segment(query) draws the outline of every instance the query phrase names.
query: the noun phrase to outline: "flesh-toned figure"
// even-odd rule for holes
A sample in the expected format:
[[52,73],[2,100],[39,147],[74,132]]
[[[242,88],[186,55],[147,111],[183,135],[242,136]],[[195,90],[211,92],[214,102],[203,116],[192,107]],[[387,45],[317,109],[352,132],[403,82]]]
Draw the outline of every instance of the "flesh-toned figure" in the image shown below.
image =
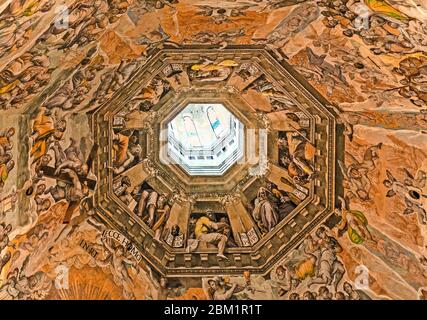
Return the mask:
[[46,154],[52,142],[56,141],[60,141],[63,137],[67,124],[65,120],[61,120],[55,121],[54,118],[42,111],[35,120],[33,124],[33,137],[34,135],[33,145],[30,154],[33,158],[33,164],[42,157],[42,156]]
[[344,266],[342,262],[338,260],[337,253],[341,252],[342,248],[336,239],[332,237],[327,235],[324,227],[320,227],[316,232],[317,237],[319,238],[320,252],[320,256],[318,262],[318,266],[316,274],[316,278],[311,281],[308,286],[309,287],[315,284],[333,285],[336,291],[339,284],[345,272]]
[[255,201],[255,206],[253,212],[254,219],[256,220],[264,232],[268,232],[272,230],[276,226],[279,221],[279,217],[277,212],[272,203],[269,199],[268,196],[270,192],[265,188],[261,187],[258,192],[257,197]]
[[67,169],[73,170],[75,172],[80,175],[84,175],[88,173],[88,168],[86,164],[84,164],[82,155],[80,151],[77,147],[76,143],[74,139],[70,138],[70,144],[68,148],[64,150],[64,157],[62,162],[57,165],[54,175],[58,175],[62,170]]
[[205,290],[209,299],[212,300],[231,300],[234,296],[234,294],[238,292],[236,291],[242,291],[238,289],[238,284],[228,285],[226,284],[222,278],[218,277],[216,277],[216,278],[208,280],[207,283],[208,287]]
[[157,201],[156,215],[153,222],[150,223],[150,219],[149,221],[149,225],[152,224],[152,228],[155,233],[154,239],[158,241],[160,241],[166,224],[169,218],[170,214],[171,207],[170,206],[167,202],[168,201],[166,195],[160,195]]
[[217,230],[227,226],[224,222],[216,222],[216,218],[211,210],[207,210],[205,215],[196,220],[194,233],[197,240],[213,244],[217,246],[218,250],[217,258],[218,257],[222,259],[229,260],[224,254],[225,247],[228,239],[227,236],[221,233],[217,232]]
[[141,197],[138,203],[137,214],[142,218],[145,211],[147,211],[149,219],[147,223],[150,227],[152,227],[154,222],[154,219],[158,202],[159,195],[155,190],[151,189],[146,189],[142,191]]
[[97,260],[97,264],[102,267],[106,267],[110,265],[113,269],[114,275],[119,277],[120,281],[127,285],[133,286],[131,278],[128,271],[128,265],[131,265],[132,267],[136,267],[136,262],[128,258],[126,254],[125,249],[122,245],[118,244],[115,248],[108,244],[106,240],[102,240],[104,246],[107,250],[107,257],[102,260]]
[[192,65],[189,74],[191,79],[202,82],[206,82],[210,81],[215,82],[220,82],[225,80],[229,77],[232,72],[234,67],[239,66],[236,62],[232,60],[224,60],[218,63],[216,63],[206,58],[201,64]]
[[362,212],[354,210],[350,210],[348,206],[348,201],[347,201],[341,197],[339,197],[341,204],[341,209],[334,209],[337,214],[342,217],[341,222],[337,226],[340,233],[347,231],[350,239],[353,243],[362,243],[365,239],[369,240],[374,241],[371,234],[367,227],[367,221],[365,217]]

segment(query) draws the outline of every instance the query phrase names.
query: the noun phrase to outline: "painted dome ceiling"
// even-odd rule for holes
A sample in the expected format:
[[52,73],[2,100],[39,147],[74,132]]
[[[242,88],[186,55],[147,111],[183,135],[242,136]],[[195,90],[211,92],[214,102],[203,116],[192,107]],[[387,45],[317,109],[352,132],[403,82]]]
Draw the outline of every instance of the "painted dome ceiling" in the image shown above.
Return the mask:
[[[47,0],[25,1],[5,0],[0,6],[0,237],[4,240],[0,249],[0,296],[5,299],[223,299],[225,290],[231,299],[427,299],[427,39],[427,4],[422,0],[255,0],[242,1],[150,0]],[[38,285],[20,286],[29,279]]]

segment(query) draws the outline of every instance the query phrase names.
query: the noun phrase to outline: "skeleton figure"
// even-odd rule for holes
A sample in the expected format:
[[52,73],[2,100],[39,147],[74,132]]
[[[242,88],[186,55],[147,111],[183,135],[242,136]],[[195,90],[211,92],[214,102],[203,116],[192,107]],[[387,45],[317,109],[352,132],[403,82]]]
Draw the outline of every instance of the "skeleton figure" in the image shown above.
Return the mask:
[[424,188],[426,184],[426,172],[419,170],[415,179],[407,170],[405,170],[407,177],[403,183],[398,181],[392,174],[389,170],[386,171],[387,179],[382,183],[389,189],[386,196],[391,197],[397,196],[404,200],[406,207],[403,213],[405,215],[416,213],[421,224],[427,224],[427,214],[425,208],[426,200],[423,200],[423,198],[427,198],[427,194],[423,194],[422,188]]
[[376,167],[377,160],[379,159],[378,152],[381,149],[382,145],[380,142],[379,144],[371,147],[367,149],[364,155],[362,162],[359,162],[354,156],[347,152],[346,151],[346,155],[353,161],[347,168],[342,161],[338,160],[339,166],[349,189],[348,193],[349,197],[356,197],[363,201],[369,200],[369,194],[371,186],[371,182],[368,177],[368,173],[374,170]]

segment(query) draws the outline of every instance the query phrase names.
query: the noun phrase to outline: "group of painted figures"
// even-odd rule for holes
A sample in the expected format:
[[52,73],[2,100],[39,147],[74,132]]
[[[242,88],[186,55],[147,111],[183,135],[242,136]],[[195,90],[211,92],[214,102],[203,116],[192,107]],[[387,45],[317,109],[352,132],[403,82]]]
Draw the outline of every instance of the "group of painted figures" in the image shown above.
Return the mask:
[[[68,9],[68,27],[49,21],[48,29],[42,25],[58,6],[54,1],[31,1],[13,0],[0,15],[0,109],[6,110],[29,106],[28,112],[34,114],[28,134],[30,174],[21,191],[10,186],[10,175],[17,170],[14,158],[18,153],[13,141],[17,135],[13,127],[0,129],[0,218],[10,217],[16,210],[19,195],[30,199],[30,211],[36,214],[35,223],[57,204],[66,203],[65,228],[56,236],[56,240],[71,237],[82,223],[89,219],[94,226],[101,228],[94,215],[91,198],[96,182],[91,171],[95,147],[89,139],[65,139],[69,130],[69,111],[87,110],[107,101],[145,61],[148,50],[166,44],[178,46],[161,27],[138,41],[147,48],[138,59],[122,59],[117,65],[110,65],[95,46],[107,27],[117,25],[121,16],[131,9],[150,13],[174,6],[178,1],[139,1],[135,4],[121,0],[76,0]],[[349,89],[349,80],[363,79],[361,90],[378,99],[378,106],[397,95],[425,112],[427,96],[426,24],[403,13],[384,1],[362,1],[368,9],[366,28],[358,14],[363,8],[360,0],[322,0],[302,4],[286,18],[266,37],[253,37],[252,42],[281,50],[292,36],[303,30],[320,15],[324,26],[330,30],[340,30],[346,38],[360,39],[373,55],[380,56],[385,54],[402,55],[399,66],[390,71],[400,83],[386,90],[386,96],[365,85],[378,82],[381,74],[373,58],[355,59],[360,54],[334,49],[333,39],[314,39],[313,47],[302,50],[307,63],[297,63],[296,69],[314,84],[325,84],[327,97],[332,99],[337,91]],[[346,280],[346,271],[341,257],[342,247],[337,239],[346,233],[353,244],[370,243],[394,258],[396,249],[388,247],[375,237],[364,212],[354,209],[355,205],[372,201],[373,176],[377,174],[383,143],[369,146],[361,159],[347,151],[345,161],[340,161],[338,167],[344,182],[344,194],[337,198],[335,213],[340,219],[334,230],[322,225],[286,258],[278,264],[260,285],[249,275],[242,275],[243,282],[231,282],[224,277],[204,279],[206,296],[212,299],[246,299],[268,289],[275,297],[293,299],[369,299],[368,295]],[[280,166],[285,169],[287,181],[299,192],[282,191],[274,183],[266,181],[246,207],[262,236],[272,232],[299,204],[306,195],[307,187],[316,176],[314,157],[316,150],[312,143],[306,121],[297,111],[294,104],[253,68],[240,66],[235,61],[227,59],[216,61],[207,60],[175,70],[168,77],[156,77],[131,100],[123,117],[129,123],[135,111],[149,112],[181,77],[179,72],[186,72],[189,80],[196,84],[223,82],[236,73],[243,79],[256,78],[242,92],[254,90],[267,98],[273,111],[287,110],[288,127],[278,133],[277,146]],[[217,248],[218,258],[226,260],[227,248],[237,246],[227,213],[209,211],[193,213],[188,222],[188,233],[183,235],[178,225],[168,225],[174,200],[173,195],[159,193],[146,183],[133,185],[125,172],[144,160],[144,152],[137,129],[113,129],[113,159],[114,192],[125,205],[154,232],[154,238],[175,247],[187,247],[191,253],[195,243],[204,242]],[[26,240],[17,249],[11,240],[12,224],[0,222],[0,274],[11,264],[20,259],[24,260],[20,269],[7,270],[0,287],[0,298],[19,299],[44,299],[52,286],[52,282],[45,273],[28,271],[29,256],[23,259],[23,253],[37,250],[53,233],[46,229],[52,223],[50,219],[43,226],[32,224]],[[427,225],[426,190],[427,173],[422,170],[388,168],[382,186],[386,188],[385,201],[399,198],[403,204],[402,216],[416,216],[421,226]],[[129,270],[136,267],[121,247],[102,240],[101,248],[108,253],[96,263],[100,266],[110,266],[123,282],[132,282]],[[213,44],[223,48],[247,35],[248,30],[243,27],[218,32],[203,31],[183,37],[183,43]],[[199,5],[198,16],[208,17],[217,25],[226,24],[243,15],[250,6],[225,9]],[[74,50],[82,52],[77,67],[64,82],[54,71],[60,67],[53,53],[70,53]],[[150,274],[160,299],[180,295],[179,290],[169,288],[165,278],[158,279]],[[286,7],[286,1],[266,2],[265,11]],[[346,125],[347,143],[352,143],[353,126],[341,115],[342,122]],[[49,250],[53,260],[62,253],[53,245]],[[338,58],[332,64],[317,49]],[[401,1],[394,1],[401,6],[408,5]],[[30,41],[35,34],[39,40]],[[407,270],[415,270],[408,264]]]
[[[279,190],[275,184],[267,181],[264,186],[259,189],[256,198],[246,206],[262,235],[273,230],[277,224],[290,214],[307,195],[310,182],[316,177],[314,162],[316,149],[309,137],[309,122],[290,99],[279,91],[251,65],[239,65],[233,61],[225,60],[217,62],[206,59],[199,64],[192,65],[188,70],[188,78],[194,82],[219,82],[227,80],[234,72],[244,80],[253,77],[252,81],[242,91],[254,90],[266,96],[274,111],[286,111],[286,123],[284,131],[278,131],[278,143],[279,165],[286,169],[286,178],[296,192]],[[362,212],[350,209],[350,202],[354,199],[369,201],[372,182],[369,175],[375,170],[382,143],[367,148],[361,162],[349,153],[345,156],[352,161],[348,166],[339,160],[339,167],[344,179],[346,194],[338,200],[336,214],[341,217],[340,230],[348,230],[350,239],[355,243],[360,243],[367,239],[372,240],[367,225],[367,220]],[[116,194],[128,205],[133,201],[132,210],[156,232],[156,239],[160,240],[169,216],[171,204],[167,204],[167,195],[159,195],[147,185],[147,190],[140,186],[128,191],[131,186],[129,179],[124,175],[117,185]],[[143,149],[138,141],[138,130],[116,129],[113,136],[114,161],[113,172],[118,176],[143,160]],[[389,173],[389,179],[384,181],[384,185],[391,189],[386,196],[390,197],[397,195],[403,197],[408,207],[404,214],[416,213],[424,225],[426,221],[426,213],[422,200],[425,175],[421,170],[414,179],[408,171],[408,178],[403,184],[399,182]],[[164,78],[156,77],[141,92],[136,98],[132,98],[131,104],[124,113],[119,115],[124,119],[122,124],[132,120],[132,113],[136,110],[143,112],[149,112],[171,88],[171,83],[177,80],[178,75],[186,70],[182,65],[173,76]],[[226,246],[233,246],[236,242],[232,239],[229,224],[214,217],[211,212],[205,212],[200,220],[208,237],[192,231],[183,237],[187,239],[202,239],[218,247],[218,256],[225,259],[223,253]],[[341,121],[345,126],[345,133],[348,139],[352,141],[353,129],[347,121]],[[191,229],[195,229],[197,219],[190,219]],[[175,231],[179,235],[179,227],[175,225]]]
[[[251,89],[266,95],[271,102],[275,111],[291,109],[297,111],[295,104],[283,94],[276,90],[271,83],[250,64],[240,65],[231,60],[212,61],[207,58],[198,63],[187,67],[176,64],[172,66],[175,72],[163,71],[164,77],[157,75],[130,100],[126,108],[118,112],[114,118],[112,139],[113,145],[112,156],[113,162],[111,167],[115,181],[114,192],[123,202],[155,232],[155,239],[159,241],[168,237],[173,228],[175,236],[179,235],[179,227],[175,225],[166,230],[166,228],[172,205],[170,196],[159,193],[146,183],[132,185],[128,172],[144,161],[145,150],[141,144],[140,129],[132,129],[141,114],[148,114],[164,95],[172,89],[174,83],[186,78],[192,82],[223,82],[229,79],[234,73],[244,81],[253,78],[244,89],[245,93]],[[266,234],[274,229],[277,224],[293,211],[306,196],[309,190],[305,187],[314,177],[313,161],[315,149],[307,136],[307,126],[306,118],[300,120],[296,113],[290,112],[286,115],[289,125],[290,131],[284,133],[284,137],[278,139],[280,163],[288,169],[292,185],[297,184],[296,194],[280,190],[273,183],[267,182],[258,191],[256,197],[246,206],[261,234]],[[198,218],[190,217],[188,231],[184,238],[210,244],[217,246],[219,258],[225,259],[224,250],[226,246],[236,246],[236,239],[233,239],[230,224],[226,216],[220,217],[221,213],[209,211],[198,213]],[[191,251],[195,245],[193,241],[187,244]]]
[[279,299],[285,297],[290,300],[368,300],[372,298],[361,288],[357,288],[345,279],[345,267],[338,255],[342,252],[342,248],[337,239],[332,234],[331,230],[325,226],[320,226],[315,233],[306,237],[301,245],[295,249],[272,270],[267,278],[261,281],[255,276],[245,273],[241,279],[231,280],[225,277],[205,278],[204,288],[207,298],[215,300],[225,300],[256,299],[256,292],[263,293],[270,292],[272,298]]

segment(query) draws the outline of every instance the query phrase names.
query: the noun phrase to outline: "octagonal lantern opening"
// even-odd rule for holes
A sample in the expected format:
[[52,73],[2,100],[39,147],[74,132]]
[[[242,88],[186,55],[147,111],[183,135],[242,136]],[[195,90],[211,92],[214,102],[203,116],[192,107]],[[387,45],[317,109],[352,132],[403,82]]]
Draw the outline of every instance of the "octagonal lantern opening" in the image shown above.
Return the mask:
[[167,124],[168,153],[167,153],[170,160],[179,165],[190,175],[215,175],[213,176],[223,175],[229,168],[243,157],[244,153],[244,126],[222,103],[190,103]]

